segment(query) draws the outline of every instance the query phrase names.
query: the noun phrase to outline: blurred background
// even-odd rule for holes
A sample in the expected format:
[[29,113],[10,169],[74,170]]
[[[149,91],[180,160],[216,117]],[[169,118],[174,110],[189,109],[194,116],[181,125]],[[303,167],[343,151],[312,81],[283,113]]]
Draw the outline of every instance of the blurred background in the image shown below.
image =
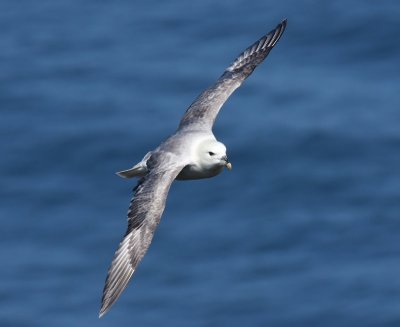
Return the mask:
[[[0,5],[0,202],[1,235],[0,242],[0,326],[196,326],[400,326],[400,105],[400,3],[394,0],[376,1],[246,1],[112,1],[3,1]],[[175,129],[184,110],[201,91],[214,81],[240,52],[285,18],[289,19],[287,30],[268,58],[227,102],[213,128],[217,138],[226,144],[234,169],[210,180],[173,183],[166,210],[149,251],[124,294],[103,320],[97,317],[107,268],[126,227],[126,213],[135,181],[119,179],[113,172],[131,167]]]

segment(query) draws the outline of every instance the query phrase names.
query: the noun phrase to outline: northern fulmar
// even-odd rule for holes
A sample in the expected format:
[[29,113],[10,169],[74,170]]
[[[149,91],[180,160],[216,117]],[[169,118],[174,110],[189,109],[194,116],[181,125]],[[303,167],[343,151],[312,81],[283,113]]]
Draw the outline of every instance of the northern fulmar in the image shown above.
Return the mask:
[[115,302],[126,287],[136,268],[148,249],[165,207],[166,199],[171,185],[174,180],[184,180],[210,178],[220,173],[225,167],[230,170],[232,166],[227,157],[225,144],[217,141],[212,131],[213,124],[220,109],[228,98],[266,57],[281,37],[285,29],[287,23],[285,19],[271,31],[262,37],[238,56],[215,83],[198,96],[185,113],[175,133],[169,137],[154,150],[148,152],[140,162],[131,168],[116,174],[124,178],[140,177],[137,185],[134,189],[134,196],[130,203],[128,214],[128,225],[127,230],[112,260],[105,283],[99,317],[103,316]]

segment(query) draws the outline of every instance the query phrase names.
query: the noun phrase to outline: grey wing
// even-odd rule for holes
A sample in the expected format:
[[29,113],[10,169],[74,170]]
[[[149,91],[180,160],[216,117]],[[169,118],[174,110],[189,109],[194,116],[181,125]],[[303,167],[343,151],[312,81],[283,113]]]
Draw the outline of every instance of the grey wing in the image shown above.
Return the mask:
[[[99,317],[103,316],[115,302],[126,287],[135,270],[151,243],[154,232],[158,225],[162,214],[164,210],[169,189],[173,181],[178,174],[182,170],[183,166],[175,166],[166,170],[159,167],[155,167],[144,177],[139,182],[134,191],[134,196],[131,202],[128,212],[128,227],[125,235],[120,244],[118,249],[115,254],[109,269],[103,292],[102,301]],[[164,162],[160,159],[164,166],[169,166]]]
[[229,97],[267,56],[271,50],[276,44],[282,35],[288,22],[284,20],[271,31],[265,35],[239,55],[233,63],[227,68],[219,79],[211,86],[201,94],[198,97],[189,107],[180,122],[179,129],[204,129],[211,130],[217,115],[221,107]]

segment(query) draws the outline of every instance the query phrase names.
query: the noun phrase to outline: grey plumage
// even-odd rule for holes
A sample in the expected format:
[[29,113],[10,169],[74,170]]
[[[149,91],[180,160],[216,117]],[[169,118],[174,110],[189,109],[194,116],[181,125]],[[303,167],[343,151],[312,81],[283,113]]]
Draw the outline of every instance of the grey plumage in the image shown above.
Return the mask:
[[215,83],[202,93],[198,97],[189,107],[181,120],[179,129],[194,128],[211,130],[217,115],[222,106],[229,97],[253,71],[257,65],[258,65],[266,58],[270,51],[275,45],[283,33],[288,22],[284,19],[276,28],[261,38],[241,53],[233,63],[227,68],[219,79]]
[[100,312],[100,317],[105,314],[121,293],[125,288],[133,273],[136,267],[144,255],[152,240],[154,232],[160,221],[161,216],[165,208],[165,204],[169,189],[173,181],[185,165],[184,160],[179,165],[174,155],[168,152],[159,151],[152,156],[151,160],[147,161],[149,171],[147,175],[141,178],[134,190],[134,196],[131,201],[128,211],[128,227],[126,233],[115,254],[108,273],[103,293],[102,306]]
[[221,172],[224,166],[230,169],[231,165],[227,159],[225,146],[216,140],[211,130],[216,117],[223,104],[228,98],[266,57],[281,36],[286,26],[286,19],[273,30],[261,38],[242,53],[237,58],[225,71],[219,79],[196,99],[187,110],[180,123],[177,132],[167,139],[156,149],[150,152],[136,165],[130,169],[116,173],[125,178],[140,177],[139,183],[134,190],[134,195],[128,211],[128,228],[115,254],[108,272],[103,293],[100,317],[104,315],[116,301],[126,286],[140,261],[148,249],[165,207],[166,200],[170,186],[175,179],[185,179],[208,178],[216,175]]

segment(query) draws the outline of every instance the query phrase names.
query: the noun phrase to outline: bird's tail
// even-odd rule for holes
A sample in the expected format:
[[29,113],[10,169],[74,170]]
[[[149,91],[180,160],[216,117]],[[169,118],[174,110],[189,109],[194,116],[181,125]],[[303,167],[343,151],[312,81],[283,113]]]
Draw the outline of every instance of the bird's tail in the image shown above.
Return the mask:
[[115,173],[119,176],[127,179],[135,177],[143,177],[147,172],[147,167],[143,166],[140,162],[139,164],[129,169],[117,172]]

